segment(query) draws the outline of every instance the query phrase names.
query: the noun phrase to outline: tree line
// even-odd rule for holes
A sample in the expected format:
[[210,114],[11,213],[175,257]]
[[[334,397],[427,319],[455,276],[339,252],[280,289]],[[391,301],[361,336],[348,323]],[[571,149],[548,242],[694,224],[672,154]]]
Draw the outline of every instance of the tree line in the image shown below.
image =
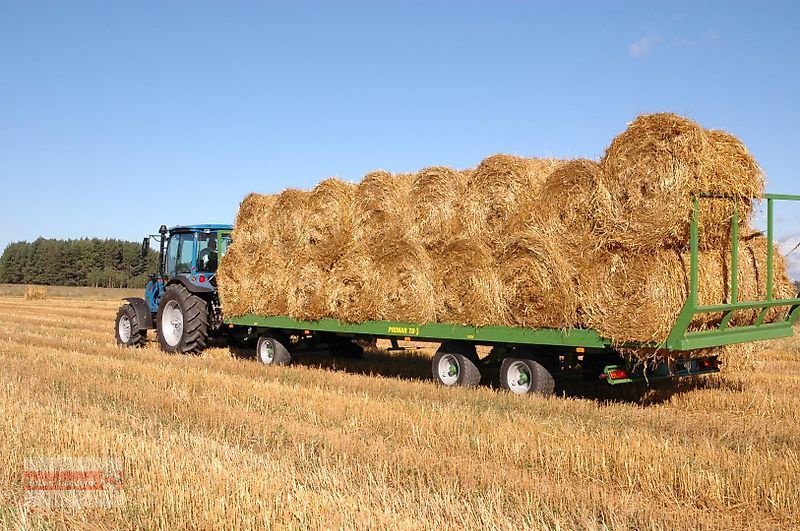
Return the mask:
[[143,287],[147,281],[147,276],[157,270],[158,253],[150,249],[146,257],[141,257],[141,244],[113,239],[86,238],[71,240],[61,240],[40,238],[32,242],[21,241],[9,244],[0,258],[0,283],[135,288]]

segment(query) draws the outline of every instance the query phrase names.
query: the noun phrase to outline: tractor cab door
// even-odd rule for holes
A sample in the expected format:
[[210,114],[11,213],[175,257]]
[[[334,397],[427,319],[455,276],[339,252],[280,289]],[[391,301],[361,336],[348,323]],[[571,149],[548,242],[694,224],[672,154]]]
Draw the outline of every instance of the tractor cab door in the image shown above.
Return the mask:
[[177,233],[171,235],[167,247],[165,261],[165,270],[167,278],[170,279],[181,273],[191,273],[195,265],[195,255],[194,251],[196,243],[194,233]]

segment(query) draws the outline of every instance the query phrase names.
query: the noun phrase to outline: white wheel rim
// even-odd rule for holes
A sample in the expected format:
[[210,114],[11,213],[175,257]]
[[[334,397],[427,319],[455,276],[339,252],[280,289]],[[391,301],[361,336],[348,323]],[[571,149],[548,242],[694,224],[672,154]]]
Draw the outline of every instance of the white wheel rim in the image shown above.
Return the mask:
[[123,315],[119,320],[118,325],[118,334],[121,342],[126,344],[130,341],[131,337],[131,323],[129,318],[127,315]]
[[259,346],[259,357],[261,361],[265,364],[269,365],[273,363],[274,359],[275,350],[271,340],[262,340]]
[[448,387],[454,385],[458,382],[460,371],[460,366],[456,357],[450,354],[446,354],[440,358],[437,367],[437,373],[441,382]]
[[162,310],[161,331],[162,336],[168,345],[172,347],[176,347],[182,338],[183,330],[183,314],[177,301],[173,300],[166,303],[163,312]]
[[531,388],[531,375],[530,370],[527,364],[521,361],[514,361],[508,368],[506,376],[508,387],[514,394],[525,394],[529,392]]

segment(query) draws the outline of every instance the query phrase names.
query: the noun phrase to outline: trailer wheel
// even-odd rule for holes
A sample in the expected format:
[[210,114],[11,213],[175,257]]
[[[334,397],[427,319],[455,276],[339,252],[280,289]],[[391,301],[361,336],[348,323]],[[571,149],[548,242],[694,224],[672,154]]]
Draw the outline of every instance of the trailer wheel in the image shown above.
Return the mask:
[[206,345],[209,327],[208,316],[208,303],[200,297],[189,292],[185,286],[178,284],[168,286],[159,303],[159,308],[157,316],[157,335],[161,349],[168,352],[195,353],[201,351]]
[[284,345],[279,341],[274,338],[266,336],[259,337],[256,349],[256,354],[259,361],[266,365],[272,365],[281,366],[290,364],[292,360],[291,355]]
[[553,375],[543,365],[536,361],[528,359],[505,358],[502,363],[500,373],[501,386],[515,394],[525,394],[532,393],[544,395],[552,395],[555,389],[555,381]]
[[477,356],[474,352],[474,346],[455,343],[444,343],[437,351],[432,361],[432,370],[433,376],[440,384],[450,387],[455,386],[474,387],[480,384],[481,374],[476,364]]
[[136,312],[131,304],[124,304],[119,309],[116,317],[115,326],[115,336],[118,345],[128,347],[142,347],[146,343],[147,337],[147,333],[146,329],[140,329]]

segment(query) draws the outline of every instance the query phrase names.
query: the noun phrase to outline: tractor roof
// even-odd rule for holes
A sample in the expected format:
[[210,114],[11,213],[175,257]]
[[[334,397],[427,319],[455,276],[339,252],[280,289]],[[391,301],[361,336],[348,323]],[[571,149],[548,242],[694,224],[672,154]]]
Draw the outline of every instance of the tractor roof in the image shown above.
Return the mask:
[[224,230],[232,230],[233,226],[228,224],[196,224],[194,225],[183,225],[171,227],[169,230],[170,233],[191,232],[215,231]]

